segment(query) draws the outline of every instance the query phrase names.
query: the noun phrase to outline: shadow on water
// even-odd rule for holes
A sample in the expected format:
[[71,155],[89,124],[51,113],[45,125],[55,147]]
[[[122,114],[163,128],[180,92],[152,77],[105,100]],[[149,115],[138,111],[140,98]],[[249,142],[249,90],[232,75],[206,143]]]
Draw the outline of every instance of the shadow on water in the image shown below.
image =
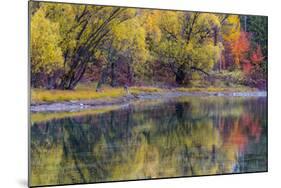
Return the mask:
[[109,181],[170,177],[233,173],[266,171],[267,167],[267,103],[266,98],[246,98],[238,97],[234,98],[212,97],[185,97],[152,105],[138,104],[126,109],[121,109],[101,114],[51,120],[51,121],[35,123],[31,128],[31,185],[65,184]]

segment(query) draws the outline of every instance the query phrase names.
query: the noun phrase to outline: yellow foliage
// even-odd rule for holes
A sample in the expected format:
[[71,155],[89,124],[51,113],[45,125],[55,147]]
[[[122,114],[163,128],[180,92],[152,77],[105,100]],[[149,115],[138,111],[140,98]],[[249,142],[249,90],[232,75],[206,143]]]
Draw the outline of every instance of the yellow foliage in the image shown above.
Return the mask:
[[239,16],[235,15],[229,15],[227,18],[226,22],[228,22],[222,27],[223,35],[223,39],[229,42],[234,41],[236,41],[240,36],[240,20]]
[[61,39],[59,33],[59,25],[45,18],[45,13],[44,9],[39,9],[33,16],[31,20],[31,62],[32,72],[36,73],[43,72],[50,75],[53,71],[63,67],[63,60],[61,48],[58,45]]
[[207,28],[211,28],[215,26],[218,28],[220,28],[221,24],[219,20],[217,15],[212,13],[200,13],[200,15],[198,19],[198,24],[202,25]]
[[144,27],[148,35],[150,35],[152,39],[156,41],[156,42],[160,42],[159,41],[161,37],[161,31],[159,27],[159,25],[161,17],[161,11],[157,10],[151,11],[147,11],[145,10],[142,12],[143,16],[143,21]]

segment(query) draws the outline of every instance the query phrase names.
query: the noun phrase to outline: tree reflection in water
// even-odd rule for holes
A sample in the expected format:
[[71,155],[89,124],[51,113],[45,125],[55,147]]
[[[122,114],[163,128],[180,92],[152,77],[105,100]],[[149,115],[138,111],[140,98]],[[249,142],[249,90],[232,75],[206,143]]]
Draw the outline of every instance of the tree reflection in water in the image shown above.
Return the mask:
[[184,97],[176,100],[147,105],[144,103],[133,105],[126,109],[117,110],[97,115],[89,115],[60,119],[55,119],[51,121],[34,123],[31,128],[31,185],[40,185],[67,184],[93,182],[170,177],[233,173],[267,171],[267,103],[266,98],[242,98],[204,97],[200,98]]

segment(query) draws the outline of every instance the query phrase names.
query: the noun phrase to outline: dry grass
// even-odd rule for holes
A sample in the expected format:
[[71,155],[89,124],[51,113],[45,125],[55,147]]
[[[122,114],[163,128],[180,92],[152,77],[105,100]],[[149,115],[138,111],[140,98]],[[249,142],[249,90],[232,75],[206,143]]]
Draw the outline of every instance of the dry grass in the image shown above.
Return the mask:
[[[108,99],[112,98],[116,98],[124,96],[127,94],[123,87],[116,88],[108,87],[103,87],[102,91],[96,92],[94,85],[80,85],[74,90],[56,90],[36,89],[32,89],[31,94],[31,100],[33,103],[50,102],[72,101],[81,100]],[[159,88],[153,87],[130,87],[128,91],[132,94],[147,93],[156,92],[160,92],[164,90]]]
[[[69,101],[85,100],[106,99],[111,100],[109,99],[116,98],[126,96],[127,94],[123,87],[114,88],[107,86],[103,87],[103,88],[100,92],[96,92],[94,84],[81,84],[74,90],[56,90],[36,89],[32,89],[31,94],[31,98],[32,103],[56,102]],[[142,93],[166,92],[168,91],[191,92],[238,92],[255,91],[255,89],[243,86],[227,87],[196,87],[184,88],[186,87],[176,88],[171,90],[154,87],[136,87],[129,87],[129,92],[134,95]]]
[[161,92],[164,92],[165,90],[161,88],[153,87],[130,87],[129,89],[130,93],[134,94],[145,93]]
[[52,90],[36,89],[32,89],[31,95],[32,97],[31,101],[34,103],[43,102],[50,102],[69,101],[82,100],[108,98],[115,98],[120,97],[125,95],[125,93],[124,89],[120,88],[106,88],[99,92],[96,92],[94,88],[93,89],[85,88],[78,88],[80,89],[72,90]]

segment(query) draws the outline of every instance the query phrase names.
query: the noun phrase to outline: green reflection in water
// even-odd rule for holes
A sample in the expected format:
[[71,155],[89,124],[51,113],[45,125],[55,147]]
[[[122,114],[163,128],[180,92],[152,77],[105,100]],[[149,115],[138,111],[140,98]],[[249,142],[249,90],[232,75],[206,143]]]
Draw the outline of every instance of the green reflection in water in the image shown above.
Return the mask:
[[267,98],[217,97],[184,97],[160,103],[140,102],[128,107],[101,114],[89,115],[56,119],[51,121],[34,123],[31,129],[31,186],[46,185],[80,183],[110,181],[122,180],[204,175],[247,172],[267,171]]

